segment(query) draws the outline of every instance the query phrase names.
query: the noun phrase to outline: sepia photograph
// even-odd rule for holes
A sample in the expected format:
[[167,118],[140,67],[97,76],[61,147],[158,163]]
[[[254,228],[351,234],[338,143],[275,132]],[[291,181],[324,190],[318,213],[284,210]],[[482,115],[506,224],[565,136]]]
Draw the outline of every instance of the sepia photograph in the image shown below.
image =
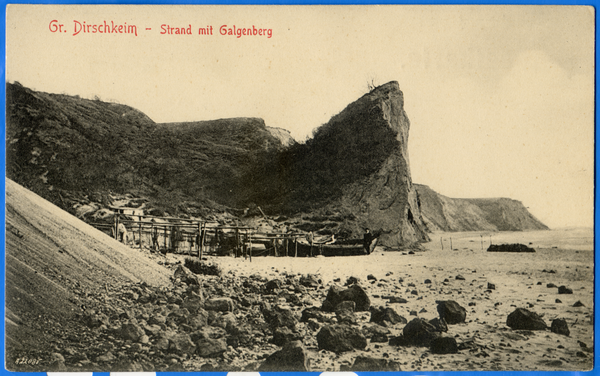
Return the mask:
[[12,372],[286,372],[590,371],[594,368],[595,32],[595,7],[576,5],[85,5],[9,4],[6,8],[5,93],[5,369]]

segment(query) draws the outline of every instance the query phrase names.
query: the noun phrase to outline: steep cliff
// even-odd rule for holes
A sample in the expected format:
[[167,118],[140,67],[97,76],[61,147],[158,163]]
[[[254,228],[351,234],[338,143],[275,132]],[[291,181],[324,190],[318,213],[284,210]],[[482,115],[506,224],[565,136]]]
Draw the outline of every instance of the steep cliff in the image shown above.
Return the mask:
[[536,230],[548,230],[547,226],[534,217],[521,202],[507,198],[463,199],[446,197],[434,191],[426,185],[414,184],[418,193],[423,219],[431,231],[513,231]]
[[304,202],[321,204],[331,211],[337,211],[356,218],[353,235],[367,227],[382,231],[380,244],[395,247],[428,240],[425,225],[421,217],[416,192],[411,179],[407,146],[410,123],[404,109],[403,95],[397,82],[390,82],[375,89],[349,105],[345,109],[316,131],[314,137],[294,155],[293,186],[295,199],[301,198]]

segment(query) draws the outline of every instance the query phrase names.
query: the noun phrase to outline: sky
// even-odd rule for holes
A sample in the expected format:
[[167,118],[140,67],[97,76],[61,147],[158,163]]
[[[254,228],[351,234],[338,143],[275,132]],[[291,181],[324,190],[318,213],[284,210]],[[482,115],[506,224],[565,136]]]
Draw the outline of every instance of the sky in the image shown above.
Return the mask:
[[[594,165],[594,9],[582,6],[480,6],[476,5],[316,6],[106,6],[9,5],[7,12],[6,79],[36,90],[118,102],[139,109],[156,122],[182,122],[234,117],[263,117],[267,126],[288,129],[296,140],[303,141],[312,136],[312,131],[367,92],[369,83],[381,84],[397,80],[404,95],[406,112],[410,120],[409,151],[413,182],[427,185],[444,196],[459,198],[506,197],[521,201],[531,213],[551,228],[593,225]],[[103,28],[104,24],[136,26],[135,33],[93,33]],[[220,35],[223,29],[266,29],[265,35]],[[192,35],[168,34],[168,27],[191,30]],[[200,27],[209,30],[212,25],[212,35],[199,35]]]

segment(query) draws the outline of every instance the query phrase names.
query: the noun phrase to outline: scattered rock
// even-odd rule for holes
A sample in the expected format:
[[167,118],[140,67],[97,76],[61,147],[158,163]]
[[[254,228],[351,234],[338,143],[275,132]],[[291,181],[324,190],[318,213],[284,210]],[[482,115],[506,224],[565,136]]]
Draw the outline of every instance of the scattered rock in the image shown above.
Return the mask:
[[276,290],[278,290],[282,288],[283,282],[278,279],[273,279],[264,284],[264,288],[267,293],[272,293]]
[[446,319],[436,318],[429,321],[430,324],[433,325],[437,332],[447,332],[448,330],[448,326],[445,320]]
[[549,283],[545,286],[548,288],[556,288],[557,286],[553,283]]
[[367,276],[367,280],[377,281],[377,279],[374,275],[370,274]]
[[204,357],[216,357],[222,354],[227,351],[227,344],[224,338],[215,339],[209,338],[200,338],[196,343],[196,352],[199,356]]
[[192,354],[196,351],[196,346],[191,339],[189,335],[184,333],[180,333],[173,336],[169,338],[169,346],[168,351],[173,353],[182,354]]
[[191,270],[182,265],[178,265],[178,266],[174,273],[174,278],[180,280],[185,283],[189,285],[200,285],[198,276],[194,274]]
[[262,311],[265,320],[273,330],[276,328],[285,326],[293,330],[295,329],[298,322],[296,317],[293,312],[289,309],[283,308],[279,306],[274,307],[276,308],[265,307]]
[[534,253],[535,249],[529,247],[523,244],[514,243],[516,244],[500,244],[498,245],[492,244],[488,247],[487,252],[502,252],[525,253]]
[[279,327],[274,330],[273,336],[272,343],[278,346],[283,346],[288,343],[293,341],[302,340],[302,335],[298,333],[293,332],[292,330],[287,327]]
[[277,371],[278,372],[289,372],[293,371],[300,372],[306,372],[310,371],[307,353],[304,347],[300,341],[294,341],[285,345],[281,350],[269,355],[259,367],[258,371],[263,372]]
[[552,321],[550,330],[554,333],[560,334],[563,335],[568,336],[570,335],[570,331],[568,327],[567,323],[565,319],[564,319],[557,318]]
[[455,278],[455,280],[465,280],[465,277],[461,275],[457,275]]
[[541,317],[535,313],[523,308],[518,308],[507,316],[507,326],[515,330],[544,330],[548,327]]
[[372,334],[371,340],[370,338],[371,343],[387,343],[388,341],[388,336],[385,334],[377,333],[373,335]]
[[577,302],[573,304],[573,307],[583,307],[585,306],[582,302],[578,300]]
[[439,337],[432,340],[430,346],[430,350],[432,354],[453,354],[458,353],[458,346],[456,341],[454,337]]
[[406,342],[413,345],[420,346],[429,346],[432,340],[439,337],[441,335],[436,330],[436,328],[424,319],[420,318],[415,318],[406,325],[403,330],[403,337]]
[[451,300],[449,301],[437,301],[437,310],[441,319],[445,319],[446,323],[450,325],[465,322],[466,316],[466,309],[461,306],[456,302]]
[[558,293],[561,294],[573,294],[573,290],[571,288],[567,288],[567,287],[563,285],[558,288]]
[[360,331],[359,329],[345,325],[333,324],[335,325],[326,325],[318,332],[317,337],[318,346],[319,350],[324,349],[338,353],[341,352],[350,351],[354,349],[364,349],[367,345],[367,341],[364,335]]
[[356,306],[356,311],[368,311],[370,306],[370,300],[363,288],[356,284],[354,284],[347,289],[343,289],[335,285],[331,286],[324,302],[323,301],[322,310],[328,312],[334,311],[338,304],[344,301],[353,301]]
[[371,307],[371,315],[370,322],[374,322],[378,324],[382,324],[386,321],[392,324],[399,324],[397,323],[405,324],[408,322],[405,318],[399,315],[393,308],[389,307],[384,307],[380,306],[377,308]]
[[491,283],[488,282],[487,285],[487,289],[491,290],[495,290],[496,288],[495,284]]
[[319,279],[314,275],[310,274],[309,274],[308,275],[300,277],[299,281],[300,285],[311,288],[315,288],[319,287],[320,283]]
[[388,371],[397,372],[401,371],[400,363],[388,359],[380,358],[374,358],[363,356],[358,356],[355,360],[353,365],[349,369],[349,371],[356,372],[363,372]]
[[139,341],[141,337],[145,335],[145,331],[141,327],[136,324],[132,323],[124,323],[121,327],[120,333],[122,338],[125,340],[130,340],[134,342]]
[[409,302],[405,299],[401,297],[398,297],[394,296],[389,298],[389,303],[397,303],[404,304]]

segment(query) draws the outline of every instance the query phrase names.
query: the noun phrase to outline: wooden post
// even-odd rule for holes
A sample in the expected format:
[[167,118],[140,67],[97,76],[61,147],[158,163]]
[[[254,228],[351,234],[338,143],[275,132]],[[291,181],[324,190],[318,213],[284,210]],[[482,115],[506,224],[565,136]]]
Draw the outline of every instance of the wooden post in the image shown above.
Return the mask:
[[451,248],[449,249],[453,250],[452,239],[450,236],[450,240]]
[[289,243],[289,238],[286,238],[285,241],[286,241],[285,252],[285,256],[288,257]]
[[119,218],[119,214],[116,214],[114,217],[114,236],[117,241],[118,239],[118,232]]
[[252,241],[251,236],[252,236],[250,233],[249,238],[249,259],[251,263],[252,260]]
[[138,216],[139,224],[139,245],[141,251],[142,249],[142,222],[141,215]]
[[240,241],[239,228],[236,227],[235,232],[236,239],[235,254],[235,258],[238,258],[239,256],[240,250],[240,246],[241,242]]
[[481,241],[481,250],[483,250],[483,237],[484,236],[480,235]]
[[164,242],[165,255],[167,252],[167,225],[164,225],[164,239],[163,244]]
[[443,250],[444,249],[443,245],[443,241],[442,237],[440,237],[441,249]]
[[295,256],[297,259],[298,249],[298,243],[297,238],[294,239],[295,245]]

